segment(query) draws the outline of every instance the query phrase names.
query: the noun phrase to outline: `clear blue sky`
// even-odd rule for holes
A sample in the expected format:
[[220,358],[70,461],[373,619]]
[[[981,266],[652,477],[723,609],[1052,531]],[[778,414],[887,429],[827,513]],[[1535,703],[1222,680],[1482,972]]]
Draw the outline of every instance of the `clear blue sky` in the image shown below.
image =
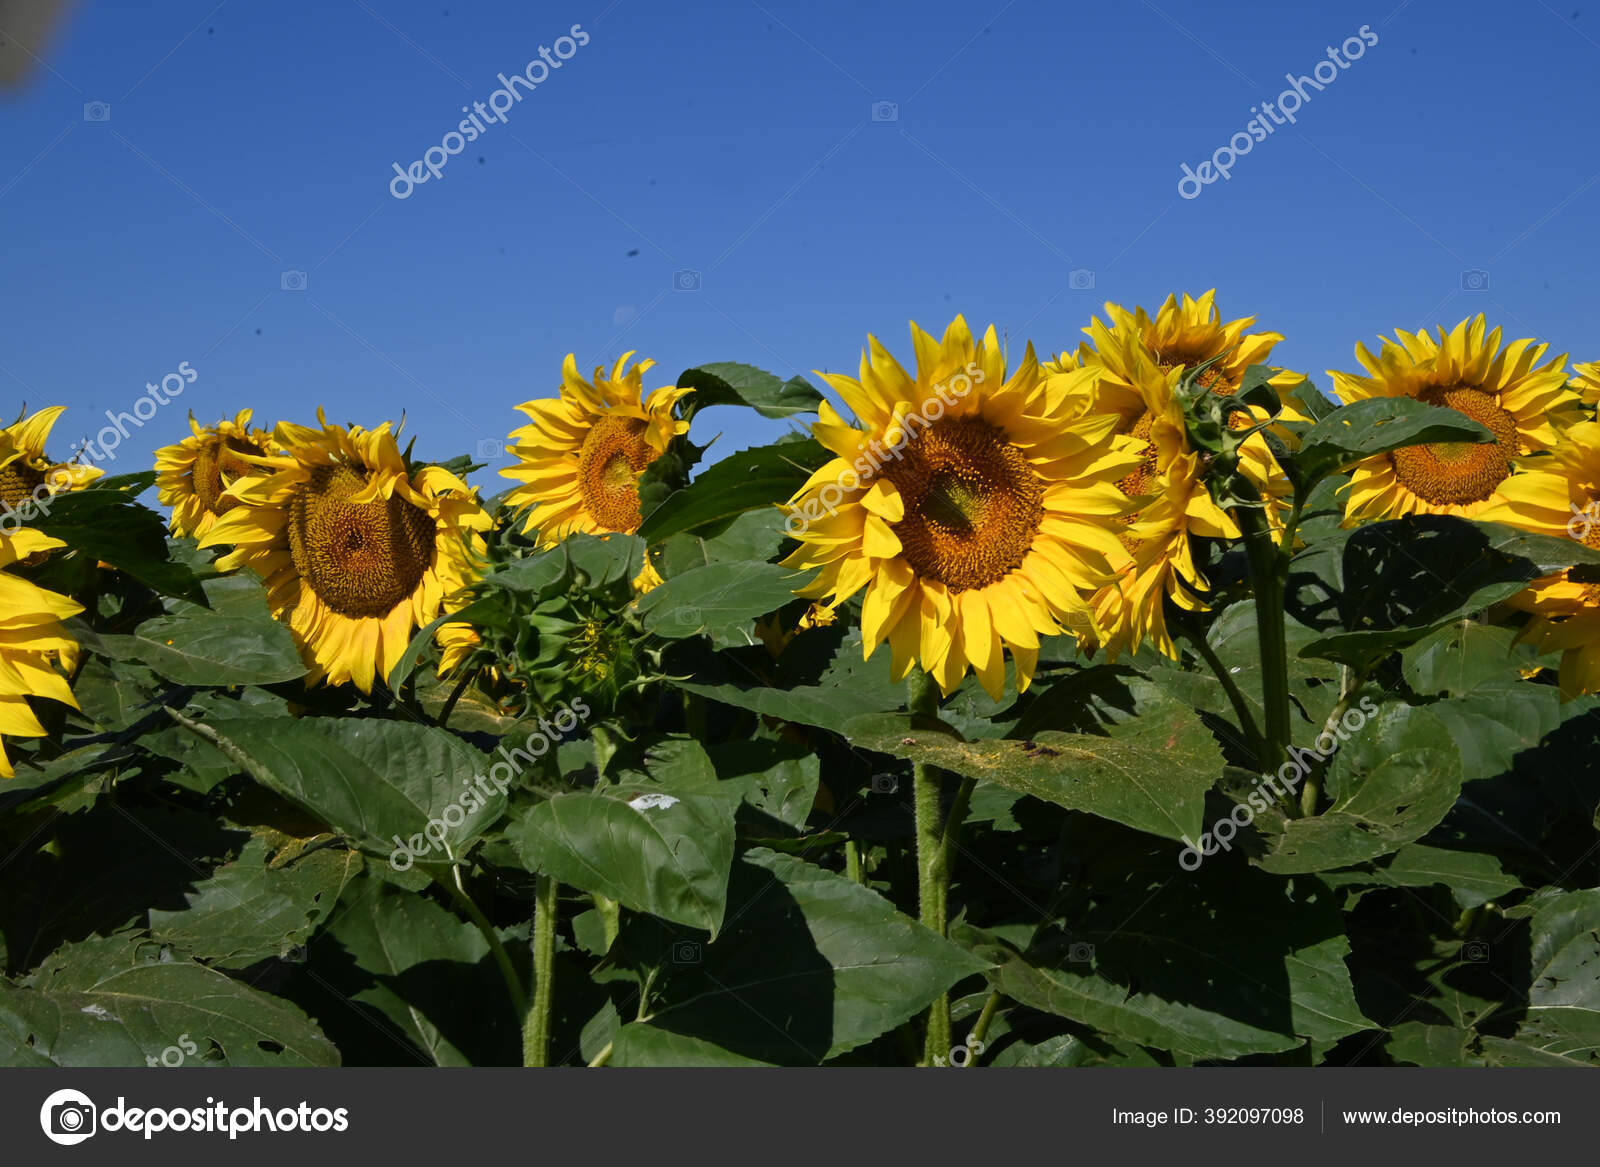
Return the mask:
[[[1353,342],[1485,311],[1514,335],[1537,334],[1580,360],[1600,357],[1600,154],[1600,6],[1448,0],[1286,3],[778,0],[467,3],[462,0],[170,0],[138,6],[83,0],[24,90],[1,99],[0,223],[7,253],[0,291],[0,407],[67,403],[63,438],[85,436],[186,360],[200,379],[123,448],[116,471],[145,468],[146,452],[185,433],[186,406],[208,421],[250,403],[261,418],[310,420],[320,402],[334,419],[372,424],[404,412],[426,458],[471,451],[515,425],[514,403],[551,392],[568,350],[587,367],[633,348],[658,359],[663,385],[691,364],[739,359],[785,374],[852,367],[869,330],[909,360],[908,318],[937,331],[957,311],[1051,350],[1071,345],[1104,299],[1154,306],[1170,291],[1218,289],[1222,309],[1287,334],[1277,356],[1327,386],[1326,367],[1351,368]],[[590,41],[407,200],[390,197],[391,164],[416,161],[492,91],[579,23]],[[1283,89],[1367,24],[1379,41],[1196,199],[1179,198],[1180,164],[1198,167]],[[780,434],[784,425],[718,408],[696,426],[729,450]],[[674,290],[677,272],[699,272],[699,290]],[[305,290],[283,290],[284,271],[306,271]],[[1488,288],[1462,288],[1467,269],[1487,271]],[[107,102],[109,120],[85,120],[85,102]],[[897,103],[897,120],[873,120],[876,102]]]

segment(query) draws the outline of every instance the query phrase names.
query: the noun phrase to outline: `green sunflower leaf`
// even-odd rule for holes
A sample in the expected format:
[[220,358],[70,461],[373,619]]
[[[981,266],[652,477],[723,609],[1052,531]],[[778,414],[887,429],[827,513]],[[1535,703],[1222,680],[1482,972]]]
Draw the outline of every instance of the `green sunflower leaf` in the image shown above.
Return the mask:
[[739,451],[707,467],[684,489],[672,494],[646,517],[637,534],[652,545],[687,530],[716,535],[737,516],[753,510],[779,506],[790,498],[833,456],[812,438]]
[[1491,430],[1458,411],[1404,397],[1385,397],[1360,401],[1335,409],[1305,431],[1300,447],[1286,468],[1302,492],[1310,489],[1324,476],[1347,468],[1368,457],[1414,445],[1439,442],[1489,443],[1495,439]]
[[68,945],[58,950],[21,987],[0,979],[0,1064],[16,1066],[146,1066],[180,1055],[197,1063],[245,1066],[338,1066],[339,1052],[298,1006],[186,958],[164,959],[158,947],[111,940]]
[[1202,831],[1205,794],[1221,775],[1223,760],[1215,740],[1192,710],[1171,699],[1150,706],[1142,716],[1112,728],[1107,736],[1044,731],[1027,740],[993,739],[964,742],[945,728],[931,729],[915,724],[909,715],[862,716],[845,724],[840,732],[854,745],[916,762],[931,763],[954,773],[989,781],[1070,809],[1085,811],[1164,838],[1182,841],[1198,839]]
[[783,382],[776,376],[753,366],[734,362],[717,362],[686,370],[678,377],[677,386],[695,388],[694,406],[697,410],[718,405],[742,405],[753,409],[764,417],[782,419],[816,411],[824,398],[805,378],[797,376]]

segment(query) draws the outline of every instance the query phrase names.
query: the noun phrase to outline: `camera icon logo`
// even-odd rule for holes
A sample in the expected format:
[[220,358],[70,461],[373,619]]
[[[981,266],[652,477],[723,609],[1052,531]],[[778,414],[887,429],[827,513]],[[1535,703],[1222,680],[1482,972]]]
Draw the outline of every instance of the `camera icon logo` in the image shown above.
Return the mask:
[[870,783],[871,792],[875,794],[895,794],[898,790],[898,777],[891,773],[876,773],[871,776]]
[[874,122],[898,122],[900,108],[898,103],[887,101],[877,101],[871,105],[871,117]]
[[1460,953],[1461,960],[1466,963],[1484,964],[1489,961],[1489,945],[1482,941],[1469,941],[1462,946]]
[[694,270],[685,269],[674,272],[672,286],[675,291],[683,292],[698,291],[701,287],[701,272]]
[[1484,291],[1488,289],[1490,284],[1490,277],[1487,271],[1479,269],[1469,269],[1463,271],[1461,275],[1461,288],[1466,291]]
[[1093,290],[1096,286],[1096,272],[1089,269],[1073,269],[1069,274],[1069,288],[1073,290]]
[[63,1089],[50,1094],[41,1106],[40,1122],[44,1135],[58,1145],[75,1145],[93,1136],[97,1129],[97,1107],[87,1096],[77,1090]]
[[703,945],[698,941],[684,939],[674,942],[670,956],[673,963],[678,964],[698,964],[702,961]]
[[280,282],[282,291],[301,292],[307,290],[307,274],[300,270],[289,270],[282,273]]
[[495,438],[487,438],[476,441],[476,457],[480,459],[497,459],[505,455],[506,449],[506,440]]
[[111,120],[111,106],[108,102],[96,101],[84,103],[83,112],[83,120],[87,122],[107,122]]
[[1069,946],[1067,957],[1069,963],[1092,963],[1095,956],[1095,945],[1087,942],[1075,942]]

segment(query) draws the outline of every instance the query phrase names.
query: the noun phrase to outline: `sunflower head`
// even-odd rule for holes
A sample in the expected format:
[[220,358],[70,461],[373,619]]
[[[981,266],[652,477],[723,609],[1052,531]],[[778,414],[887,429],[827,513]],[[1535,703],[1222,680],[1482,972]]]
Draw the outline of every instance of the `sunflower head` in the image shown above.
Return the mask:
[[631,352],[618,359],[609,376],[598,367],[591,382],[581,377],[572,353],[565,360],[557,397],[530,401],[518,406],[530,422],[509,434],[517,464],[500,473],[520,483],[507,494],[509,505],[528,508],[523,530],[537,534],[541,545],[550,546],[572,533],[632,532],[642,521],[638,483],[641,474],[666,451],[673,438],[688,431],[688,422],[677,418],[674,407],[690,388],[659,388],[646,395],[642,379],[655,363],[645,359],[628,369]]
[[[1477,515],[1484,521],[1500,522],[1545,535],[1575,539],[1591,549],[1600,550],[1600,423],[1585,420],[1565,430],[1549,456],[1534,460],[1504,483],[1493,502]],[[1509,602],[1534,616],[1518,638],[1534,644],[1540,652],[1561,651],[1560,683],[1564,698],[1600,691],[1600,583],[1572,579],[1570,569],[1539,579]]]
[[201,539],[201,546],[234,545],[218,565],[225,570],[248,565],[266,580],[275,614],[291,626],[316,679],[334,683],[352,682],[365,693],[397,663],[414,630],[464,603],[464,590],[481,572],[482,534],[491,525],[473,490],[438,465],[413,468],[399,449],[388,422],[373,430],[328,424],[319,409],[320,428],[279,423],[273,440],[282,453],[251,459],[252,471],[222,492],[224,505]]
[[[1126,443],[1135,459],[1132,469],[1117,480],[1117,490],[1127,500],[1118,550],[1111,560],[1116,578],[1093,597],[1097,621],[1103,631],[1103,645],[1113,658],[1148,641],[1169,656],[1177,652],[1165,622],[1168,601],[1188,610],[1205,607],[1196,594],[1208,586],[1195,558],[1195,537],[1236,538],[1239,533],[1230,516],[1214,501],[1207,482],[1208,457],[1191,442],[1180,389],[1188,364],[1164,359],[1147,344],[1139,315],[1107,304],[1108,323],[1095,318],[1087,330],[1094,344],[1080,359],[1097,373],[1094,414],[1110,419],[1119,440]],[[1269,514],[1287,486],[1261,435],[1254,435],[1238,450],[1239,468],[1269,501]]]
[[1070,632],[1087,641],[1097,632],[1083,593],[1106,581],[1127,501],[1115,485],[1138,461],[1114,436],[1112,419],[1086,416],[1096,372],[1080,369],[1044,379],[1031,347],[1011,374],[993,327],[977,342],[959,316],[938,340],[912,324],[915,370],[907,371],[872,337],[856,378],[820,373],[854,415],[849,421],[824,401],[813,433],[836,457],[816,472],[789,503],[789,529],[800,545],[784,564],[818,573],[798,594],[834,608],[861,591],[863,644],[867,656],[887,640],[897,678],[919,663],[949,694],[970,668],[993,696],[1003,690],[1005,650],[1014,657],[1019,688],[1027,688],[1037,660],[1040,636]]
[[1498,503],[1522,456],[1554,447],[1563,428],[1579,418],[1579,396],[1566,383],[1563,355],[1542,363],[1547,346],[1526,338],[1501,347],[1501,329],[1488,330],[1482,314],[1436,336],[1397,330],[1394,342],[1382,337],[1377,355],[1359,343],[1355,352],[1367,375],[1330,371],[1339,394],[1347,402],[1379,397],[1407,397],[1456,411],[1485,425],[1496,439],[1487,443],[1441,442],[1409,447],[1367,459],[1354,468],[1348,489],[1347,524],[1419,513],[1473,516]]
[[50,432],[66,407],[54,406],[22,418],[9,426],[0,428],[0,503],[6,510],[19,511],[29,503],[37,503],[57,493],[79,489],[100,478],[103,471],[77,461],[53,462],[45,451]]
[[[1195,379],[1200,388],[1228,397],[1241,390],[1245,371],[1253,365],[1265,364],[1283,335],[1272,332],[1246,332],[1256,319],[1250,316],[1224,323],[1214,301],[1214,289],[1197,298],[1169,296],[1153,317],[1141,306],[1130,312],[1114,304],[1107,303],[1108,324],[1095,321],[1083,331],[1095,339],[1095,348],[1083,344],[1076,353],[1065,352],[1044,367],[1048,374],[1102,362],[1096,353],[1108,335],[1135,344],[1163,371],[1203,367]],[[1282,407],[1277,416],[1280,421],[1299,422],[1310,421],[1294,391],[1306,381],[1305,375],[1281,369],[1267,381],[1277,392]],[[1241,415],[1234,424],[1241,427],[1250,423]]]
[[[35,530],[0,522],[0,735],[16,737],[42,737],[46,732],[29,705],[35,699],[53,700],[77,707],[64,670],[76,656],[77,644],[60,622],[82,611],[81,606],[65,596],[49,591],[15,573],[13,569],[65,545]],[[0,777],[12,777],[15,773],[0,737]]]
[[236,481],[255,472],[256,466],[248,459],[273,453],[274,449],[270,433],[250,426],[252,410],[244,409],[231,420],[225,419],[212,426],[202,427],[190,413],[191,436],[156,452],[158,500],[173,509],[168,523],[174,533],[199,537],[209,530],[218,517],[239,504],[227,491]]

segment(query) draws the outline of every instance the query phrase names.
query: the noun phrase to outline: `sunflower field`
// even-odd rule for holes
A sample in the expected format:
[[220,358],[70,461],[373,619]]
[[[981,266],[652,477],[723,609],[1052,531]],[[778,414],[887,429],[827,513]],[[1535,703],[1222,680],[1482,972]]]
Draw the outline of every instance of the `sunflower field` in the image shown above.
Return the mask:
[[[119,474],[51,446],[59,407],[23,415],[0,435],[0,1062],[16,1065],[1049,1066],[1053,1065],[1600,1065],[1600,365],[1577,365],[1477,319],[1355,347],[1360,371],[1331,373],[1330,393],[1270,360],[1280,336],[1223,317],[1210,293],[1133,311],[1108,303],[1078,347],[1016,350],[958,317],[938,337],[914,326],[901,354],[872,337],[855,373],[786,380],[741,363],[706,363],[671,380],[631,354],[591,373],[568,356],[553,386],[507,413],[509,469],[420,462],[393,421],[202,419],[140,472]],[[781,437],[716,459],[689,438],[695,414],[712,406],[753,409]]]

